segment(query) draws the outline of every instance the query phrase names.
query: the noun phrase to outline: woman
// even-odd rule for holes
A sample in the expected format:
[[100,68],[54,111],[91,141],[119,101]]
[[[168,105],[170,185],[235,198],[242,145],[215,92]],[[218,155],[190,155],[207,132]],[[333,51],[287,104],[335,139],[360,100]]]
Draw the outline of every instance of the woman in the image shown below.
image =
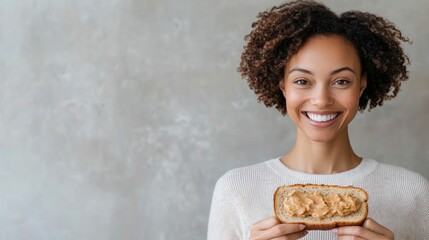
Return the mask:
[[[384,19],[369,13],[353,11],[342,13],[339,17],[323,5],[312,1],[295,1],[278,6],[259,14],[251,33],[246,36],[247,44],[243,53],[239,70],[259,99],[268,107],[275,106],[283,115],[287,113],[296,126],[296,140],[294,145],[285,155],[255,165],[232,170],[219,179],[214,190],[208,229],[208,239],[342,239],[429,239],[429,182],[417,173],[358,156],[353,150],[348,135],[348,127],[358,110],[371,109],[396,96],[402,82],[408,78],[407,69],[408,60],[399,43],[408,41],[394,25]],[[369,196],[369,218],[360,226],[339,227],[329,231],[306,231],[304,225],[292,224],[280,224],[274,216],[272,198],[276,187],[298,183],[352,185],[365,189]]]

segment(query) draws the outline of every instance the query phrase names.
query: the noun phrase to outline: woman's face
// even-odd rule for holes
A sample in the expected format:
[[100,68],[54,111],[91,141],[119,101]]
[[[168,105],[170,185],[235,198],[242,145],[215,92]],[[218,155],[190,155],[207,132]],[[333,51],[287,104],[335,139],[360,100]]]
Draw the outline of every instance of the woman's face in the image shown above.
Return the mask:
[[358,111],[359,105],[359,99],[366,86],[366,77],[361,75],[361,68],[359,58],[353,46],[343,38],[339,36],[334,35],[332,36],[317,36],[310,38],[288,62],[285,71],[284,79],[280,83],[280,87],[286,99],[286,105],[288,114],[298,128],[298,134],[303,134],[313,141],[324,142],[328,142],[333,140],[341,134],[347,134],[347,127]]

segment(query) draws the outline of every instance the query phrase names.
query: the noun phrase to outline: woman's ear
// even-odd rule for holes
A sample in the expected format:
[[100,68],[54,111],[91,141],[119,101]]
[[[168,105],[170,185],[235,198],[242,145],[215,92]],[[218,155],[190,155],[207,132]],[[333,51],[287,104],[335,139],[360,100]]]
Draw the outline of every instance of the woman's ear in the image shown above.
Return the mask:
[[366,74],[364,74],[361,76],[360,85],[360,96],[362,96],[363,92],[365,89],[367,85],[367,78]]
[[282,92],[285,98],[286,95],[285,92],[285,81],[283,78],[279,83],[279,87]]

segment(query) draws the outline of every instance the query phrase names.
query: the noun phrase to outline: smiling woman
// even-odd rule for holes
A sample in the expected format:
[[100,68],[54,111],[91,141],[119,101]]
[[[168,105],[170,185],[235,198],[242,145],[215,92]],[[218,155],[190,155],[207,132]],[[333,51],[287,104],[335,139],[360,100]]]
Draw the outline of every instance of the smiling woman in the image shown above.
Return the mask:
[[[418,174],[405,169],[385,164],[357,155],[351,146],[348,127],[359,110],[371,109],[396,96],[403,81],[408,78],[407,66],[409,58],[404,54],[400,43],[407,40],[395,26],[385,19],[366,12],[349,11],[338,16],[323,5],[312,1],[295,1],[286,3],[259,14],[251,33],[246,36],[247,44],[241,58],[239,70],[259,99],[268,107],[274,106],[284,115],[288,115],[296,127],[295,143],[284,155],[255,165],[231,170],[219,179],[214,190],[208,229],[208,239],[338,239],[394,239],[429,239],[429,201],[429,182]],[[307,231],[305,225],[286,223],[281,223],[273,215],[272,197],[275,189],[281,185],[304,184],[308,183],[350,186],[357,186],[367,191],[369,196],[369,216],[361,226],[346,226],[335,228],[331,231]],[[405,222],[414,225],[409,227]]]

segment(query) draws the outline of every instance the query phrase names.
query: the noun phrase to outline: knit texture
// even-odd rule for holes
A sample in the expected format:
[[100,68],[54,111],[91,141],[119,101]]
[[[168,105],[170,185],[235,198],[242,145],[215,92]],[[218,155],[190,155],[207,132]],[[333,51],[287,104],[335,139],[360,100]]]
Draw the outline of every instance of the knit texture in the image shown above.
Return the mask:
[[[351,185],[365,189],[368,193],[369,216],[395,233],[395,239],[413,239],[418,240],[429,239],[429,182],[419,174],[402,168],[377,162],[371,159],[364,159],[356,168],[342,173],[326,175],[310,174],[293,171],[287,167],[277,158],[259,164],[230,170],[217,181],[213,195],[208,228],[208,240],[222,240],[249,239],[249,227],[258,221],[274,215],[273,204],[273,195],[277,187],[283,185],[312,183],[317,184],[328,184],[344,186]],[[336,235],[329,231],[310,231],[303,239],[332,240],[336,239]]]

